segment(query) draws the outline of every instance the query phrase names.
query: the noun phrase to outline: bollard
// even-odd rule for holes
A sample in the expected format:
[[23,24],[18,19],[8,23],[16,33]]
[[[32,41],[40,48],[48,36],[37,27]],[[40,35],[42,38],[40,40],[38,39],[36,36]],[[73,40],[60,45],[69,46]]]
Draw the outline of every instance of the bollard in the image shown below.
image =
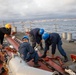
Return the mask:
[[66,39],[67,37],[67,35],[65,31],[63,34],[62,32],[62,39]]
[[67,40],[70,41],[72,40],[72,33],[67,33]]
[[30,29],[28,28],[25,29],[25,34],[29,36]]
[[25,32],[29,32],[29,28],[27,28],[26,27]]
[[17,27],[13,26],[12,29],[13,32],[17,32]]

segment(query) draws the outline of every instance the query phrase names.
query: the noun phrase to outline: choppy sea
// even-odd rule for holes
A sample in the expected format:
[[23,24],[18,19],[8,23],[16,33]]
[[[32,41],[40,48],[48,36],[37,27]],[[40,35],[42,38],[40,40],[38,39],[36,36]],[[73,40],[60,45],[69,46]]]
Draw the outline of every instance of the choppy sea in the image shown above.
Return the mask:
[[13,25],[17,27],[17,31],[22,32],[24,32],[26,28],[33,28],[31,29],[36,28],[43,28],[46,30],[44,31],[51,32],[56,32],[60,34],[64,32],[68,33],[72,33],[72,38],[75,39],[76,39],[76,19],[48,19],[46,20],[36,20],[28,21],[30,20],[26,21],[16,21],[18,22],[14,21],[16,22],[11,22],[12,24]]

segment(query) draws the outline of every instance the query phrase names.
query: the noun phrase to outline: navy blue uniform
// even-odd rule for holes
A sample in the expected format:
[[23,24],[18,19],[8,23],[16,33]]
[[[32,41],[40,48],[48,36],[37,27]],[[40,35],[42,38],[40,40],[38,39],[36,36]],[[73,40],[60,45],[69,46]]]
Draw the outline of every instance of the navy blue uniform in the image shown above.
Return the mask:
[[3,44],[4,36],[6,34],[10,35],[11,33],[11,28],[9,29],[5,29],[7,28],[4,27],[0,28],[0,44]]
[[30,39],[32,43],[32,45],[33,49],[36,45],[36,42],[38,45],[39,43],[42,48],[42,42],[41,44],[42,36],[43,35],[39,35],[39,32],[40,28],[34,28],[36,29],[32,29],[30,32],[30,36],[31,38]]
[[34,59],[34,62],[38,62],[38,55],[36,51],[32,48],[28,42],[23,42],[19,47],[19,52],[22,56],[23,60],[31,61],[29,60]]
[[61,45],[62,45],[62,43],[60,35],[57,33],[51,33],[49,37],[45,42],[45,49],[44,53],[45,55],[48,49],[49,51],[49,46],[52,45],[52,54],[55,54],[56,46],[57,44],[57,47],[62,56],[64,56],[65,58],[66,54],[63,49]]

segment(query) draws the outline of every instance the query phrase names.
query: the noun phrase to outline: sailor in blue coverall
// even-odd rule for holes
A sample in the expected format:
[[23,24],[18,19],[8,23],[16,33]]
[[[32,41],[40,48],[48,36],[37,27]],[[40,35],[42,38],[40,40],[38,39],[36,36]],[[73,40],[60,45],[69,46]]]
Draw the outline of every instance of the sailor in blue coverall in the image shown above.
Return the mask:
[[33,28],[30,32],[30,41],[32,44],[33,49],[36,45],[36,42],[39,46],[40,44],[41,50],[43,49],[42,44],[42,40],[41,42],[42,38],[42,34],[44,33],[44,29],[36,28],[34,30]]
[[22,39],[23,43],[20,44],[19,48],[19,52],[21,56],[23,59],[24,60],[28,62],[32,59],[34,59],[34,67],[40,67],[40,64],[39,66],[38,61],[39,57],[37,53],[32,47],[31,45],[30,47],[29,40],[28,36],[24,36]]
[[52,56],[53,58],[56,51],[56,44],[57,46],[57,47],[62,56],[64,56],[64,62],[67,62],[68,60],[68,59],[64,50],[62,47],[62,43],[60,35],[58,33],[54,33],[48,34],[50,33],[44,33],[42,36],[42,37],[45,41],[45,46],[44,55],[43,53],[42,58],[46,57],[47,50],[49,50],[49,46],[52,45]]

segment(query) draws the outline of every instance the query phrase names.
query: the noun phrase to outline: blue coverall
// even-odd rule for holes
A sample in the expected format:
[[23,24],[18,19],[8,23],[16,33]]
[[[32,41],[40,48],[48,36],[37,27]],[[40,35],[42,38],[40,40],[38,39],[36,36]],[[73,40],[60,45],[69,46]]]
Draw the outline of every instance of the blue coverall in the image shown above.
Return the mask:
[[37,52],[32,48],[28,42],[24,42],[22,43],[21,43],[19,47],[19,51],[20,55],[22,55],[23,60],[30,61],[32,59],[34,59],[34,63],[38,62],[38,57],[39,59]]
[[57,46],[57,47],[62,56],[66,57],[66,54],[63,48],[62,47],[62,42],[59,34],[57,33],[51,33],[48,39],[46,40],[45,41],[45,47],[44,54],[45,56],[48,49],[49,51],[49,46],[52,45],[52,54],[55,54],[56,48],[56,44]]
[[36,29],[32,29],[30,32],[30,37],[33,37],[30,39],[32,43],[32,45],[33,49],[36,45],[36,42],[38,45],[39,43],[42,49],[42,42],[41,44],[42,36],[43,35],[39,35],[39,32],[40,28],[34,28]]

